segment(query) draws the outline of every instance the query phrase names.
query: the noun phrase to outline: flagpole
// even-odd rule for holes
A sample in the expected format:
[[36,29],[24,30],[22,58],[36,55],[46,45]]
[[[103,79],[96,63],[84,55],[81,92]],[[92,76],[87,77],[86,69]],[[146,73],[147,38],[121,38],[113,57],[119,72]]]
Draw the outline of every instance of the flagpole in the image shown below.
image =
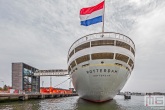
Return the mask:
[[104,24],[105,12],[105,0],[104,1],[104,9],[102,21],[103,21],[102,32],[103,34],[104,32]]

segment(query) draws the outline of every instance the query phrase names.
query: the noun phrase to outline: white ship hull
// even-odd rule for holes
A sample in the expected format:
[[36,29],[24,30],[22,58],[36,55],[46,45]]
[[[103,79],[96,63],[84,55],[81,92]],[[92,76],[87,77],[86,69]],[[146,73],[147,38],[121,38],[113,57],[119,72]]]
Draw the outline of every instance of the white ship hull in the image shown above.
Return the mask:
[[101,102],[109,100],[114,98],[115,95],[120,92],[120,91],[124,86],[130,75],[134,67],[135,53],[135,46],[132,40],[128,37],[118,33],[107,32],[103,33],[97,33],[89,35],[88,35],[77,40],[71,47],[68,54],[68,71],[72,78],[72,82],[75,89],[80,97],[84,99],[96,102]]
[[90,66],[82,68],[78,68],[78,69],[72,76],[72,78],[73,84],[78,93],[80,97],[85,99],[88,100],[96,102],[101,102],[109,100],[114,98],[114,97],[123,87],[127,80],[130,75],[129,71],[126,69],[120,66],[116,65],[110,61],[105,60],[107,61],[102,60],[107,63],[105,64],[98,64],[94,62]]

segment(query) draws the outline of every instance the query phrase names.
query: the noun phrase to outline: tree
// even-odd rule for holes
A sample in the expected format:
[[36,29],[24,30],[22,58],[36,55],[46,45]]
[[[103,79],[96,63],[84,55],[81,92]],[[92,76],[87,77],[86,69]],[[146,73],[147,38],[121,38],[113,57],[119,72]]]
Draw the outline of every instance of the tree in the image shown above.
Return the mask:
[[4,88],[0,87],[0,91],[4,90],[2,89]]
[[4,85],[3,90],[5,91],[9,90],[8,89],[7,85]]

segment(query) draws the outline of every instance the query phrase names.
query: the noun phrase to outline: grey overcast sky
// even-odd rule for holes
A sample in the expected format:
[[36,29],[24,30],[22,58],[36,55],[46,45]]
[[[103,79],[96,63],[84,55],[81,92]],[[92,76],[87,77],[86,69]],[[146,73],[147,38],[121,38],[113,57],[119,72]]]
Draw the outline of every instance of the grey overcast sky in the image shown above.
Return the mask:
[[[4,81],[6,85],[11,85],[11,62],[23,62],[33,66],[39,69],[67,69],[67,53],[69,48],[74,41],[83,36],[95,32],[100,32],[101,30],[102,23],[96,24],[92,26],[86,27],[80,26],[79,11],[82,7],[86,7],[94,5],[102,1],[103,0],[0,0],[0,86],[2,86],[2,81]],[[126,35],[130,37],[134,42],[136,46],[136,54],[135,67],[133,71],[131,76],[122,91],[147,92],[155,92],[153,91],[165,92],[165,73],[163,69],[165,68],[165,0],[106,0],[105,25],[105,31],[109,31],[118,32]],[[53,86],[68,78],[65,77],[61,78],[57,77],[53,77]],[[44,81],[44,86],[49,86],[49,77],[42,77],[40,81]],[[68,88],[69,84],[68,82],[59,87]]]

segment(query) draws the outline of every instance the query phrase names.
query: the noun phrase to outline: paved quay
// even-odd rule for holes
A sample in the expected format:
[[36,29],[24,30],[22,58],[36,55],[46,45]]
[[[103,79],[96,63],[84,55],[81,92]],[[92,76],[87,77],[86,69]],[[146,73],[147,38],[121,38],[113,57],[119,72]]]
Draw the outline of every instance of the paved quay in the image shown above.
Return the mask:
[[45,94],[37,93],[23,94],[2,94],[1,92],[0,97],[0,102],[6,101],[21,100],[23,101],[31,99],[40,99],[53,98],[68,97],[77,96],[79,95],[74,93],[72,94]]

